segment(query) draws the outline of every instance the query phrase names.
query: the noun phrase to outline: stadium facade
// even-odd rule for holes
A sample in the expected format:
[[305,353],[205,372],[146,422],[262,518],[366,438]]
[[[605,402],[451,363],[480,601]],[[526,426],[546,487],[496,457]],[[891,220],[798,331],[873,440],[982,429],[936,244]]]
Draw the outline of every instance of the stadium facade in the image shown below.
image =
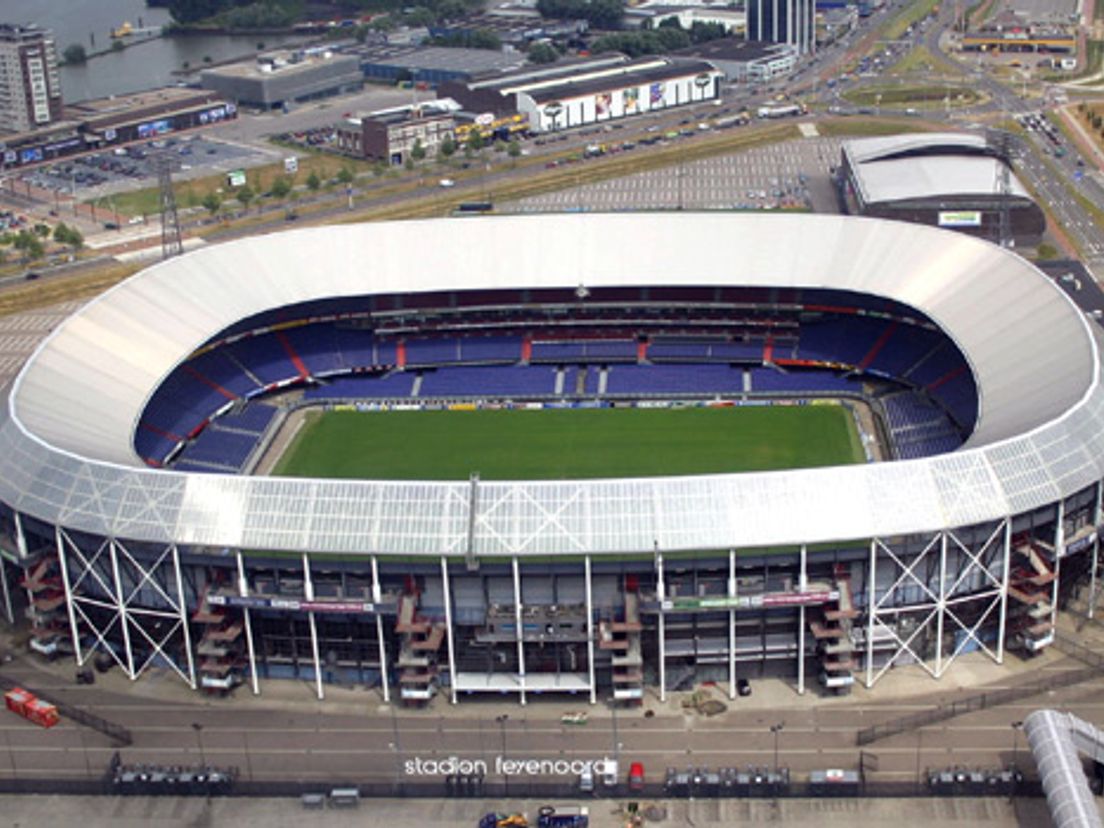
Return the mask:
[[[842,216],[682,214],[457,219],[312,229],[236,241],[157,264],[95,300],[53,331],[16,378],[0,421],[0,542],[4,612],[28,619],[33,650],[116,664],[134,680],[151,667],[174,671],[193,688],[217,691],[284,678],[314,681],[320,699],[328,683],[380,685],[385,698],[419,703],[435,695],[572,693],[631,702],[700,681],[786,675],[800,691],[845,692],[856,679],[871,687],[893,666],[914,662],[938,680],[968,651],[1002,662],[1011,648],[1028,658],[1051,642],[1058,606],[1085,583],[1095,592],[1104,463],[1104,409],[1098,328],[1028,262],[975,238],[921,226]],[[841,467],[720,475],[614,480],[420,482],[273,478],[248,474],[283,422],[305,406],[382,409],[454,406],[752,405],[853,404],[870,412],[895,459]],[[414,255],[431,246],[449,256]]]

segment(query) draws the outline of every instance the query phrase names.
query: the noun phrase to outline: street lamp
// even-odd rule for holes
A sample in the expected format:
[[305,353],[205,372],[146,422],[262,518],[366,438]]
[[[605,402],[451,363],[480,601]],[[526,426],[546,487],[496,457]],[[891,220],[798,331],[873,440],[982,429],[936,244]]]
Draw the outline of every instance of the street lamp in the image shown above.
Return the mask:
[[201,735],[203,727],[200,723],[194,722],[190,725],[195,732],[198,750],[201,762],[201,766],[205,768],[207,764]]
[[1014,802],[1019,775],[1017,763],[1018,759],[1018,734],[1024,723],[1021,720],[1011,722],[1013,737],[1012,772],[1011,776],[1009,801]]
[[784,722],[780,722],[770,727],[770,731],[773,735],[774,739],[774,770],[777,775],[779,765],[778,755],[779,753],[779,734],[784,728]]
[[501,714],[494,719],[500,727],[502,746],[502,754],[501,759],[503,770],[504,793],[508,796],[508,792],[509,778],[505,768],[505,761],[507,753],[506,732],[506,724],[509,718],[508,714]]

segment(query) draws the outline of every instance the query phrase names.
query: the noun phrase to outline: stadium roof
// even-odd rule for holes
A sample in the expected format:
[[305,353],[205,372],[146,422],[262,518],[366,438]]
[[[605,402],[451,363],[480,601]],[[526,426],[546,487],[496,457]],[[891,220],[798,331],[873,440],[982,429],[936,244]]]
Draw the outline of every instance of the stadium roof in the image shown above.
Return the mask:
[[[208,546],[368,554],[567,554],[760,546],[896,535],[978,523],[1048,504],[1104,477],[1104,398],[1099,375],[1099,334],[1065,295],[1024,259],[968,236],[905,223],[832,216],[679,213],[492,217],[314,228],[238,240],[159,263],[107,292],[55,329],[24,368],[0,417],[0,500],[42,520],[107,536]],[[197,347],[241,317],[314,298],[371,293],[528,287],[573,287],[690,284],[840,288],[893,298],[923,311],[955,340],[974,370],[980,397],[979,425],[963,450],[914,461],[763,473],[622,480],[481,483],[474,515],[469,483],[279,479],[171,472],[144,468],[132,447],[133,432],[150,393]],[[448,256],[410,256],[429,245]]]
[[[843,151],[849,160],[855,182],[864,204],[926,199],[950,199],[979,196],[991,197],[1000,195],[1000,176],[1003,165],[982,135],[967,133],[914,133],[849,140],[843,144]],[[1016,197],[1030,199],[1030,194],[1014,174],[1009,174],[1010,194]]]
[[[995,158],[984,156],[919,156],[865,163],[855,168],[855,178],[865,204],[907,200],[971,197],[983,196],[992,197],[1000,195],[1000,172],[1004,163]],[[1015,175],[1011,173],[1009,180],[1010,195],[1030,199],[1030,195]]]
[[956,152],[974,154],[985,153],[988,149],[988,143],[983,136],[973,133],[945,132],[923,132],[852,139],[844,142],[844,148],[854,162],[861,163],[885,159],[894,156],[930,152],[937,149],[950,153]]

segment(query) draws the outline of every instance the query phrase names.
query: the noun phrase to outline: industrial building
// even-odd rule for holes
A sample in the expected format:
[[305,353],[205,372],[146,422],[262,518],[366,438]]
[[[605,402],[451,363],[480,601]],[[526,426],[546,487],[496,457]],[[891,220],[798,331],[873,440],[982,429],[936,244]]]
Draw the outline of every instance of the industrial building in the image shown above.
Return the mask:
[[[1060,603],[1084,583],[1095,596],[1104,485],[1103,397],[1099,330],[1028,262],[971,237],[907,223],[820,215],[681,214],[495,217],[333,226],[239,239],[162,262],[113,289],[60,325],[25,365],[0,409],[0,612],[30,626],[31,649],[84,662],[100,653],[135,680],[155,664],[196,690],[260,692],[280,678],[310,682],[321,699],[331,682],[366,685],[404,703],[488,693],[525,703],[543,694],[632,702],[713,680],[735,695],[738,678],[782,676],[800,693],[843,693],[857,680],[872,688],[896,665],[913,664],[940,680],[968,653],[1000,663],[1047,649]],[[307,406],[386,411],[469,409],[481,402],[499,407],[708,406],[866,405],[884,429],[892,460],[784,471],[625,479],[404,481],[252,477],[250,463],[293,410]],[[421,250],[457,251],[446,267],[427,265]]]
[[808,54],[815,51],[815,0],[748,0],[746,36],[748,40],[781,43],[793,46],[802,54]]
[[18,133],[49,125],[62,117],[62,96],[55,43],[51,33],[34,25],[0,24],[0,133],[9,132]]
[[327,50],[313,48],[309,50],[285,51],[265,54],[251,60],[203,70],[200,74],[200,82],[203,87],[214,91],[239,105],[268,110],[286,107],[294,103],[356,91],[362,87],[364,79],[358,58],[348,54],[338,54]]
[[446,99],[382,110],[364,115],[347,118],[336,126],[336,143],[339,150],[359,158],[380,160],[394,166],[402,165],[411,158],[415,147],[420,145],[430,158],[436,155],[439,145],[448,138],[455,138],[456,122],[455,113],[460,107],[453,102]]
[[737,83],[761,83],[792,74],[798,62],[799,54],[796,47],[789,44],[751,41],[729,37],[705,42],[677,52],[675,56],[696,58],[706,61],[723,73],[726,81]]
[[983,136],[964,133],[919,133],[850,140],[843,144],[837,180],[844,209],[851,214],[894,219],[953,229],[990,240],[1018,246],[1036,246],[1046,229],[1045,214],[1013,172],[1008,158]]
[[461,48],[427,47],[365,46],[348,52],[357,56],[366,79],[390,82],[409,81],[419,85],[437,86],[448,81],[464,81],[493,72],[514,71],[526,64],[524,53]]
[[84,101],[64,107],[64,119],[43,128],[3,136],[5,148],[0,157],[2,167],[13,168],[53,161],[66,156],[138,140],[146,140],[174,132],[211,125],[237,116],[237,106],[211,91],[174,87],[166,87],[136,93]]
[[443,84],[438,93],[454,98],[468,111],[504,115],[519,113],[527,117],[530,130],[537,133],[583,126],[687,104],[718,99],[723,75],[709,62],[688,58],[648,57],[630,59],[623,55],[604,55],[527,69],[518,72],[477,78],[465,83],[455,82]]

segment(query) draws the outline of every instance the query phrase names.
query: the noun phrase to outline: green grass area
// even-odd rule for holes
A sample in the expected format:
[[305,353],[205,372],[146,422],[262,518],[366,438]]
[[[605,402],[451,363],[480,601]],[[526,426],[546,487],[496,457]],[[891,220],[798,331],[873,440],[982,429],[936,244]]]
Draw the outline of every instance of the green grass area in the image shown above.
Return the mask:
[[571,479],[717,473],[822,466],[860,462],[864,455],[849,411],[840,405],[725,408],[372,412],[330,411],[308,422],[275,469],[275,475],[335,478],[461,480],[478,471],[484,480],[539,479]]
[[977,92],[967,87],[953,84],[935,85],[925,84],[923,85],[874,85],[846,91],[842,94],[843,98],[854,104],[862,106],[877,106],[890,107],[903,105],[928,106],[943,106],[946,98],[950,97],[950,105],[954,107],[971,106],[978,102],[979,97]]

